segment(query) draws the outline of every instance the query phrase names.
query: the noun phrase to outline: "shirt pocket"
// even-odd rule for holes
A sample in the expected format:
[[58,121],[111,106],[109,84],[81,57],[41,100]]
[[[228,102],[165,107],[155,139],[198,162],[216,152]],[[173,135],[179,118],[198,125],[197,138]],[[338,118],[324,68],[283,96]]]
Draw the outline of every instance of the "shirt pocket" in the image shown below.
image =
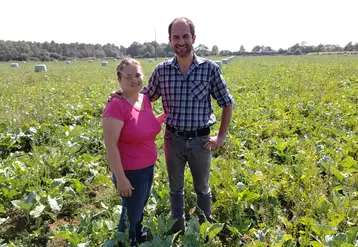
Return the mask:
[[208,94],[208,90],[209,82],[207,81],[201,80],[197,80],[199,81],[192,81],[191,90],[193,98],[199,101],[204,100],[207,98]]

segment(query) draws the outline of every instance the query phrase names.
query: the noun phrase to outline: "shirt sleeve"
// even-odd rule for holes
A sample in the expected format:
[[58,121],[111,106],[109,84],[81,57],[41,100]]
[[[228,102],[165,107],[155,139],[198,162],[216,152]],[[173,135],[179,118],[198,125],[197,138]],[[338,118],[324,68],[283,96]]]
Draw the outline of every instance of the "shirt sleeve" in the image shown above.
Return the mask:
[[230,94],[227,86],[220,69],[217,65],[214,65],[214,68],[212,73],[211,82],[211,94],[213,98],[217,101],[219,106],[222,107],[229,106],[234,104],[234,100],[232,96]]
[[159,98],[160,96],[161,98],[160,80],[160,76],[158,71],[158,67],[156,67],[154,71],[152,73],[147,86],[143,88],[144,89],[140,92],[147,95],[151,102],[153,102]]
[[125,110],[124,107],[123,102],[119,99],[114,98],[107,104],[103,112],[103,117],[112,117],[116,119],[120,120],[124,122],[126,118]]

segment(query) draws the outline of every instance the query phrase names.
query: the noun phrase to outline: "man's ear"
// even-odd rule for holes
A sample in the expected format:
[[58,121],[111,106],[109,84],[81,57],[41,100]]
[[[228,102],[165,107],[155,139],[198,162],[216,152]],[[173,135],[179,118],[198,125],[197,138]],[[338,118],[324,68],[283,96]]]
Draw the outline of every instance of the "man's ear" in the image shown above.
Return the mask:
[[193,39],[193,44],[194,44],[196,39],[196,35],[194,35],[192,39]]

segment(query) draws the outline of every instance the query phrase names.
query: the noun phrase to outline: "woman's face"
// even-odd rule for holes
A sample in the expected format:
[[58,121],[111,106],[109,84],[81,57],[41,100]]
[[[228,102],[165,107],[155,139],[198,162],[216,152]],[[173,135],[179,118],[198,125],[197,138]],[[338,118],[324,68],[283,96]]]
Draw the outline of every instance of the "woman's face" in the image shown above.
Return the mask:
[[140,92],[142,88],[143,84],[143,75],[142,71],[141,66],[134,64],[130,64],[126,66],[118,73],[120,73],[120,77],[119,82],[121,85],[123,92],[124,93],[131,94]]

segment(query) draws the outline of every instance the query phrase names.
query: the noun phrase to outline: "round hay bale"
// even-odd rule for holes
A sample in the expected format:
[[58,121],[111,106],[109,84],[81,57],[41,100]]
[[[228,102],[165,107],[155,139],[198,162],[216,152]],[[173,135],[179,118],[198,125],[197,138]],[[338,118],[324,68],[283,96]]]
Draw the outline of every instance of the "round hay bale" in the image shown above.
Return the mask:
[[18,68],[19,67],[18,63],[11,63],[10,67],[11,66],[13,68]]
[[46,72],[47,70],[47,68],[45,64],[37,64],[39,65],[35,65],[35,72],[42,72],[42,71]]
[[153,62],[153,59],[148,59],[148,62],[151,63]]
[[88,63],[92,63],[94,61],[92,60],[88,60]]
[[222,65],[222,61],[215,61],[215,62],[221,69]]
[[26,64],[26,61],[22,61],[22,63]]
[[71,64],[71,61],[66,61],[66,64]]
[[228,60],[226,59],[221,59],[222,63],[224,64],[228,64]]
[[108,62],[106,61],[102,61],[101,64],[103,66],[108,66]]

